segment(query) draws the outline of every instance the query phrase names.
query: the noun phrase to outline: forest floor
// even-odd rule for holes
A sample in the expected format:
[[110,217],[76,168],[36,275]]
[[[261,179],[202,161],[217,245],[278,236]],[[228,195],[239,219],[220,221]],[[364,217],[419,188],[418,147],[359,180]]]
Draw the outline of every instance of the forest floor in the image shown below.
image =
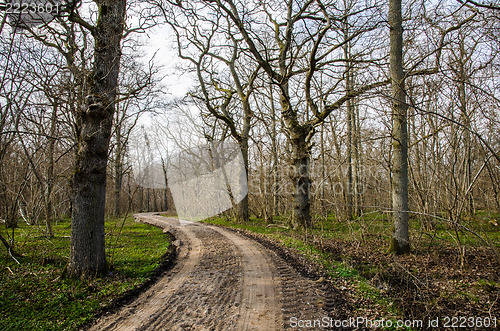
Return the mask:
[[111,269],[109,274],[89,280],[72,279],[63,276],[70,252],[70,239],[71,223],[69,219],[59,220],[53,224],[54,236],[50,238],[45,237],[45,224],[28,224],[21,220],[16,228],[7,230],[4,226],[0,227],[3,236],[14,239],[15,250],[23,256],[14,260],[2,245],[0,252],[0,330],[73,330],[81,325],[89,322],[97,312],[121,304],[134,297],[154,282],[175,258],[170,244],[169,237],[156,227],[134,221],[132,217],[123,218],[107,218],[105,223],[107,260]]
[[[411,223],[412,253],[399,257],[386,253],[391,222],[381,214],[367,214],[356,220],[339,222],[331,218],[316,221],[308,231],[291,229],[287,219],[275,219],[271,224],[255,218],[243,225],[229,218],[215,218],[202,222],[187,222],[153,213],[137,215],[138,220],[156,227],[136,222],[131,218],[108,220],[106,224],[108,258],[113,268],[111,274],[90,283],[61,278],[69,248],[70,222],[61,220],[56,226],[56,236],[50,240],[36,232],[44,229],[36,226],[20,226],[16,231],[17,248],[26,256],[18,264],[6,254],[0,256],[4,267],[1,271],[0,330],[51,330],[74,329],[83,325],[83,329],[102,330],[284,330],[291,329],[312,330],[337,329],[352,330],[395,330],[446,329],[492,330],[499,326],[500,312],[500,285],[499,264],[495,258],[495,251],[470,233],[456,232],[439,223],[432,231],[419,230],[417,219]],[[496,223],[473,221],[481,226],[474,230],[499,250],[500,233]]]

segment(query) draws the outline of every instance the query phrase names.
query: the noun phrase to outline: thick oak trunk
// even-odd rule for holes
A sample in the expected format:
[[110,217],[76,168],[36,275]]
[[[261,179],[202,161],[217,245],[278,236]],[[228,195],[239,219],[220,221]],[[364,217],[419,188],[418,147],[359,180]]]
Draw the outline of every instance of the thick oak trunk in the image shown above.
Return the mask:
[[[237,208],[238,215],[237,216],[239,221],[245,223],[249,222],[249,211],[248,194],[238,203]],[[249,166],[248,155],[248,133],[243,137],[239,143],[240,151],[241,149],[244,165],[246,178],[248,178],[248,170]],[[248,128],[249,126],[249,120],[248,122]]]
[[75,277],[89,278],[107,271],[107,265],[105,253],[104,218],[106,179],[106,168],[113,116],[115,108],[115,102],[121,53],[121,40],[123,32],[126,0],[102,0],[96,2],[99,9],[99,15],[96,25],[92,31],[95,43],[93,68],[88,79],[88,89],[90,94],[86,98],[86,107],[79,114],[81,121],[81,128],[74,175],[74,196],[73,205],[70,262],[68,268],[68,275]]
[[293,215],[292,220],[294,228],[308,228],[311,226],[310,205],[310,188],[311,184],[310,180],[309,171],[310,149],[306,141],[305,134],[301,134],[292,139],[292,152],[293,172],[292,176],[294,184],[293,201]]

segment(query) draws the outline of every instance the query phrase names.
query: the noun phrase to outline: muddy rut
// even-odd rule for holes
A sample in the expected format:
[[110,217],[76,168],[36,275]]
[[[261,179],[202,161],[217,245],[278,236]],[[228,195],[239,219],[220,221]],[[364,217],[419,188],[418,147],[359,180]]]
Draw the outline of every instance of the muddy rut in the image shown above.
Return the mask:
[[130,303],[111,313],[101,316],[89,329],[94,330],[281,330],[293,328],[299,320],[321,319],[328,316],[335,317],[335,295],[325,284],[303,276],[276,253],[256,241],[229,230],[195,222],[189,222],[148,213],[135,215],[138,220],[161,227],[175,235],[178,254],[176,264],[155,284]]

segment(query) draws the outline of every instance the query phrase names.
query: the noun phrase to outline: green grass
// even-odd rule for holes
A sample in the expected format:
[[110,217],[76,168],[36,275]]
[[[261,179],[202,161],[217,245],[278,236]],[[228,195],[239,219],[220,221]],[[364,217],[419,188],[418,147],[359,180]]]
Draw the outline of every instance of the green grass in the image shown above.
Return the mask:
[[[22,223],[15,231],[15,245],[17,251],[23,255],[18,264],[8,256],[6,249],[2,246],[0,250],[0,312],[0,330],[70,330],[88,322],[99,309],[108,305],[124,293],[138,286],[150,277],[159,264],[161,256],[165,253],[169,245],[167,238],[159,228],[135,222],[132,218],[127,218],[122,228],[122,220],[112,219],[105,222],[107,258],[112,270],[108,276],[90,281],[75,280],[59,277],[68,261],[70,238],[70,221],[62,221],[54,226],[55,238],[48,239],[43,236],[43,226],[29,226]],[[6,237],[6,229],[2,228],[2,235]]]

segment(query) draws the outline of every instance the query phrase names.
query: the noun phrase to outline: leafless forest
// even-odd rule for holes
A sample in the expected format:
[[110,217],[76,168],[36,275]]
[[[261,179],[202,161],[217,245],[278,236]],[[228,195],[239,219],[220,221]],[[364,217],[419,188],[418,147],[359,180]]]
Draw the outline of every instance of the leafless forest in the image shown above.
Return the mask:
[[[47,238],[53,237],[53,224],[68,217],[73,220],[68,275],[85,278],[106,271],[104,220],[106,216],[120,216],[140,211],[176,211],[169,189],[167,171],[176,154],[204,142],[231,140],[240,148],[248,178],[248,196],[223,215],[244,223],[256,218],[297,229],[317,229],[322,222],[355,222],[378,214],[393,238],[383,244],[396,255],[411,252],[413,242],[412,229],[432,237],[438,227],[451,233],[458,251],[465,257],[461,234],[471,235],[500,262],[498,228],[500,209],[500,5],[497,1],[342,0],[248,1],[226,0],[147,1],[97,0],[93,1],[62,1],[57,13],[34,22],[5,8],[0,14],[0,219],[5,230],[0,238],[9,254],[16,258],[15,229],[19,222],[42,227]],[[163,176],[165,187],[148,187],[136,173],[153,164]],[[172,84],[172,77],[189,77],[190,86]],[[163,45],[154,45],[150,36],[161,33]]]

